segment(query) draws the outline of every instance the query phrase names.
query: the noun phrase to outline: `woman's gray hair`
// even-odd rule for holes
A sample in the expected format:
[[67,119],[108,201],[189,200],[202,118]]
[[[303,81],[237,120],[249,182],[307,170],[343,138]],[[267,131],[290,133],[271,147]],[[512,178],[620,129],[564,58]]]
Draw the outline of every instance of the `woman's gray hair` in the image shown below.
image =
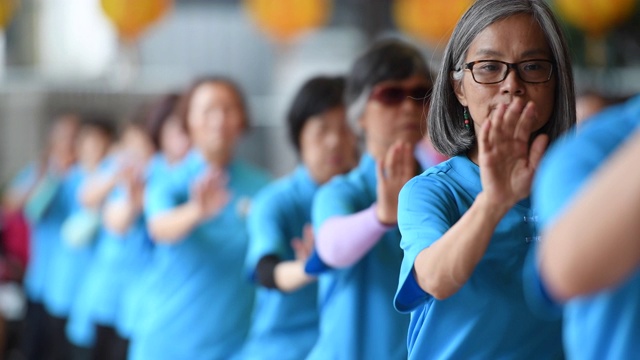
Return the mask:
[[463,116],[464,109],[457,99],[453,83],[462,78],[462,68],[469,48],[474,39],[486,28],[496,22],[521,13],[531,15],[539,25],[545,35],[553,57],[556,80],[554,106],[550,119],[537,133],[546,133],[552,142],[576,122],[574,83],[572,68],[567,45],[562,30],[550,9],[543,0],[477,0],[466,12],[457,24],[445,50],[442,64],[435,83],[428,121],[429,134],[434,147],[443,154],[453,156],[464,154],[471,150],[476,142],[475,133],[465,128]]

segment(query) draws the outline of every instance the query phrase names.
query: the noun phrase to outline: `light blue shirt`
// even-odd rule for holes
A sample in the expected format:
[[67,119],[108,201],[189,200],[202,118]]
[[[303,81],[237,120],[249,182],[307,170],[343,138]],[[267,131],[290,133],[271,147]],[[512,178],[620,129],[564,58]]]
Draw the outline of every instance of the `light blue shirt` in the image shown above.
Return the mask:
[[[44,304],[48,312],[56,317],[65,318],[69,316],[75,301],[79,288],[83,281],[91,262],[95,246],[95,242],[100,236],[96,234],[90,243],[80,247],[71,246],[61,235],[57,237],[50,254],[51,260],[48,274],[50,281],[50,285],[44,295]],[[82,186],[92,173],[88,172],[79,165],[75,165],[69,172],[62,185],[66,195],[65,200],[69,203],[68,207],[70,211],[66,221],[72,216],[85,210],[79,199],[78,194]],[[104,161],[97,171],[101,170],[108,166],[108,161]],[[98,233],[103,229],[99,225]]]
[[[269,181],[268,176],[260,170],[235,160],[228,166],[228,188],[232,197],[230,201],[218,215],[199,225],[176,244],[156,244],[153,262],[148,269],[152,276],[163,281],[150,281],[143,306],[153,310],[146,313],[132,339],[128,357],[133,360],[140,359],[232,359],[240,351],[249,329],[254,290],[246,275],[244,264],[248,240],[245,221],[251,198]],[[170,175],[153,177],[147,185],[145,197],[145,216],[150,219],[187,201],[194,182],[209,166],[199,152],[192,151],[179,166],[173,169]]]
[[[284,293],[276,289],[258,288],[253,322],[243,356],[247,359],[274,359],[287,360],[304,359],[315,343],[318,333],[317,287],[314,282],[291,293]],[[302,239],[304,226],[311,223],[311,209],[313,198],[318,187],[305,167],[299,166],[293,173],[262,190],[253,203],[248,220],[250,239],[247,267],[253,276],[260,259],[268,255],[275,255],[284,261],[295,260],[295,254],[290,244],[294,238]]]
[[[319,276],[320,336],[308,359],[386,359],[390,360],[406,358],[406,330],[409,324],[409,316],[397,313],[393,308],[393,296],[397,283],[403,253],[399,247],[400,235],[399,230],[395,227],[386,232],[377,244],[355,265],[342,269],[330,269]],[[367,209],[377,200],[376,185],[376,162],[370,155],[364,154],[357,168],[345,175],[336,177],[320,188],[314,200],[312,213],[313,225],[316,230],[329,218],[335,216],[345,216]]]
[[[601,165],[633,134],[640,129],[640,97],[636,97],[626,103],[609,109],[591,119],[574,133],[566,136],[557,142],[548,152],[542,162],[534,183],[534,199],[536,208],[539,212],[543,226],[549,226],[573,200],[584,184]],[[636,271],[625,281],[615,288],[570,300],[563,306],[564,322],[564,340],[567,356],[571,359],[631,359],[640,357],[640,271]],[[614,191],[624,191],[624,189],[610,189]],[[578,238],[575,246],[579,246]],[[539,299],[533,301],[540,303]]]
[[[152,248],[152,243],[147,232],[143,216],[139,216],[124,235],[119,235],[105,229],[100,233],[91,263],[88,268],[84,281],[80,287],[67,324],[67,335],[72,343],[80,346],[89,347],[94,343],[96,325],[108,326],[119,329],[122,316],[122,304],[124,297],[130,286],[134,286],[149,260]],[[112,191],[106,202],[118,201],[126,196],[126,189],[120,186]]]
[[462,216],[472,205],[481,189],[480,168],[464,156],[458,156],[431,168],[408,182],[403,188],[399,197],[398,219],[404,253],[398,289],[395,299],[395,307],[402,312],[411,312],[408,340],[409,359],[551,359],[562,358],[561,325],[559,321],[544,321],[535,316],[525,303],[522,273],[527,252],[537,238],[535,219],[527,199],[516,204],[497,225],[486,252],[467,281],[455,294],[444,300],[437,300],[419,287],[413,273],[415,259],[420,252],[439,240]]
[[[67,200],[68,195],[62,186],[58,186],[54,196],[42,217],[35,222],[30,222],[30,253],[24,280],[26,295],[30,301],[42,303],[44,295],[50,286],[49,272],[52,252],[56,245],[60,240],[60,226],[69,213],[69,204]],[[11,190],[26,193],[35,183],[38,179],[38,170],[36,165],[32,164],[22,170],[10,184]]]

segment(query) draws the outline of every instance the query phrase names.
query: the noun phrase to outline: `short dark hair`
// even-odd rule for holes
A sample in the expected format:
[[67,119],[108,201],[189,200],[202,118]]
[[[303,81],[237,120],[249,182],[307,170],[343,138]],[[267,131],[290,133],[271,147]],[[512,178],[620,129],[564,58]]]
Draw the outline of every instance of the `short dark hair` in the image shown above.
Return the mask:
[[287,116],[288,131],[290,140],[297,152],[300,153],[300,137],[303,129],[308,120],[312,117],[339,106],[344,106],[343,96],[344,96],[345,81],[344,77],[335,77],[319,76],[311,79],[305,82],[296,95],[292,103]]
[[362,113],[364,104],[360,99],[368,95],[374,86],[382,82],[392,80],[402,80],[417,74],[424,75],[426,79],[430,79],[429,69],[424,58],[418,49],[409,43],[396,39],[385,39],[377,42],[356,59],[347,78],[345,93],[345,103],[349,107],[348,111],[351,123],[355,121]]
[[225,86],[232,90],[235,94],[239,103],[242,112],[243,120],[243,127],[246,131],[249,127],[249,115],[245,100],[244,93],[238,83],[227,77],[214,75],[212,76],[205,76],[197,78],[182,95],[177,105],[177,113],[185,130],[188,132],[189,110],[190,104],[194,94],[201,86],[208,84],[220,84]]
[[98,131],[110,141],[110,142],[114,141],[117,133],[117,126],[115,120],[111,117],[101,114],[83,114],[81,117],[81,129],[87,129],[87,128]]
[[176,109],[181,96],[176,93],[169,93],[161,97],[150,104],[148,108],[146,108],[143,117],[143,121],[146,128],[156,149],[160,149],[160,141],[162,129],[169,119],[173,116],[177,116]]
[[537,133],[546,133],[552,141],[576,123],[574,83],[572,68],[566,41],[558,22],[550,9],[543,0],[477,0],[460,19],[454,30],[445,50],[442,63],[435,83],[428,120],[428,125],[431,141],[436,150],[448,156],[454,156],[466,153],[472,149],[476,142],[475,134],[465,128],[463,109],[456,96],[453,82],[461,80],[463,64],[468,50],[476,36],[493,23],[515,15],[528,14],[538,23],[546,38],[553,57],[556,80],[554,109],[549,120]]

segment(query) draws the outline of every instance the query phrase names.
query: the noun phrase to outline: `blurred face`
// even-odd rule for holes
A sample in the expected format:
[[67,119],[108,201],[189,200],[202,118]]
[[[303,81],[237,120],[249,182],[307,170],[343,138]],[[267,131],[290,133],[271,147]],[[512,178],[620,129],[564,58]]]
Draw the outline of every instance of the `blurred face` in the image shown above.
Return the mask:
[[432,84],[429,79],[422,76],[413,76],[406,79],[397,81],[387,81],[379,83],[373,88],[371,94],[359,123],[365,134],[366,138],[367,150],[376,157],[382,156],[393,143],[399,140],[406,141],[413,145],[422,139],[425,130],[423,125],[425,117],[428,111],[428,102],[424,101],[425,97],[430,94]]
[[152,157],[155,151],[151,138],[141,129],[136,127],[130,126],[123,133],[120,141],[121,149],[126,160],[138,164],[144,164]]
[[[490,117],[498,105],[503,103],[508,104],[516,97],[520,97],[526,102],[531,101],[535,103],[537,111],[537,121],[533,130],[537,131],[547,123],[551,116],[554,106],[556,78],[553,73],[550,80],[542,83],[529,83],[522,80],[514,69],[510,69],[506,77],[503,81],[493,84],[479,84],[473,78],[470,70],[464,70],[463,78],[454,85],[459,102],[468,108],[477,133],[482,124]],[[548,60],[554,60],[545,37],[543,31],[531,16],[524,14],[512,16],[489,26],[478,35],[471,44],[464,63],[483,60],[497,60],[510,63],[516,63],[539,59]],[[518,71],[535,71],[536,67],[520,67]],[[480,67],[479,71],[483,71],[482,63],[473,66]],[[486,68],[487,72],[494,68]]]
[[205,83],[195,90],[189,106],[189,117],[187,122],[190,134],[195,146],[208,155],[215,155],[221,153],[230,153],[239,139],[245,127],[245,119],[240,100],[235,92],[228,86],[222,83]]
[[77,154],[78,160],[84,167],[91,168],[97,166],[107,153],[111,145],[111,141],[109,137],[105,135],[102,131],[92,127],[85,127],[80,130],[77,145]]
[[172,163],[178,161],[184,157],[188,151],[191,145],[190,139],[177,118],[173,117],[164,123],[161,130],[160,137],[160,142],[161,150],[169,161]]
[[49,154],[48,154],[56,165],[64,169],[75,163],[75,148],[74,148],[79,129],[79,119],[73,115],[64,115],[56,120],[49,134]]
[[312,117],[307,120],[300,134],[300,149],[302,160],[316,182],[322,184],[338,174],[344,173],[356,165],[356,139],[347,122],[344,107],[339,106]]

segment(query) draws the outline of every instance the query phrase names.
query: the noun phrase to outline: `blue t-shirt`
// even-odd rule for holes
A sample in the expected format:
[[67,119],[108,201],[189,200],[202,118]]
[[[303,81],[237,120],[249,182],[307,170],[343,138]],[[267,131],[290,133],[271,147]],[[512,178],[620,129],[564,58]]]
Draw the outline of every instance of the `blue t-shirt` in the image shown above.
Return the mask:
[[[73,305],[67,326],[67,336],[73,344],[86,347],[91,346],[95,340],[95,326],[99,325],[119,328],[121,316],[123,296],[130,286],[134,285],[144,269],[149,260],[152,248],[152,243],[147,232],[143,216],[139,216],[130,227],[125,234],[119,235],[105,229],[100,232],[92,261],[88,268],[83,282],[78,291],[77,298]],[[127,190],[122,186],[117,186],[109,196],[105,202],[118,201],[124,198]]]
[[[319,275],[320,336],[308,359],[406,359],[406,330],[409,324],[409,316],[395,312],[392,303],[402,259],[402,252],[399,246],[400,234],[396,226],[387,231],[375,246],[357,263],[350,267],[339,269],[330,269]],[[313,225],[316,231],[328,218],[353,214],[369,208],[377,199],[376,162],[369,154],[365,154],[357,167],[347,174],[335,177],[328,183],[320,188],[314,200],[312,213]]]
[[[239,161],[234,161],[227,168],[228,182],[227,186],[231,194],[231,200],[218,215],[200,224],[180,241],[173,244],[156,244],[153,260],[147,270],[160,281],[150,281],[146,290],[145,307],[153,310],[146,313],[133,337],[129,351],[129,359],[229,359],[238,354],[248,333],[255,289],[247,279],[244,264],[248,240],[245,221],[251,198],[268,182],[269,178],[264,172]],[[182,163],[165,176],[153,176],[146,188],[145,199],[145,215],[149,220],[186,202],[194,183],[208,168],[208,164],[199,152],[191,151]]]
[[[315,343],[318,333],[317,284],[311,283],[291,293],[285,293],[276,289],[258,288],[250,334],[245,346],[243,357],[249,359],[304,359]],[[314,195],[318,187],[305,167],[299,166],[291,175],[276,182],[263,189],[253,202],[248,221],[250,243],[247,261],[247,266],[253,277],[259,260],[268,255],[277,255],[282,261],[295,260],[295,253],[290,244],[294,238],[302,238],[304,225],[311,223],[311,208]]]
[[[69,205],[64,187],[60,184],[65,175],[56,176],[58,184],[56,187],[55,194],[41,217],[34,222],[30,220],[30,252],[24,280],[26,295],[30,301],[41,303],[50,283],[49,272],[52,252],[56,244],[60,242],[60,227],[69,212]],[[32,164],[23,169],[10,184],[11,191],[26,193],[38,180],[38,170],[36,165]]]
[[[58,236],[50,253],[51,259],[49,273],[50,285],[44,295],[44,304],[49,313],[61,318],[68,318],[75,302],[78,290],[83,281],[89,267],[95,247],[95,240],[99,238],[99,233],[102,229],[99,223],[90,243],[79,246],[70,245],[64,237],[64,232]],[[80,165],[75,165],[64,180],[62,186],[65,194],[65,199],[68,203],[69,212],[65,222],[77,214],[84,214],[86,210],[80,202],[79,193],[86,180],[95,173],[84,170]],[[107,161],[103,161],[96,171],[101,171],[109,166]]]
[[547,359],[562,358],[561,325],[559,321],[542,321],[532,313],[525,302],[522,276],[522,272],[527,252],[537,238],[535,219],[527,199],[516,204],[504,217],[497,226],[485,254],[476,267],[468,281],[455,294],[444,300],[437,300],[419,287],[413,273],[415,259],[420,252],[440,239],[462,216],[472,205],[481,189],[480,168],[464,156],[457,156],[430,169],[409,181],[403,188],[399,197],[398,219],[404,253],[398,289],[395,299],[395,308],[402,312],[411,312],[411,323],[409,327],[408,346],[410,359],[505,359]]
[[[633,134],[640,129],[640,97],[636,97],[624,104],[609,109],[591,119],[573,134],[560,139],[548,152],[542,162],[534,183],[534,203],[540,215],[543,228],[549,226],[573,200],[584,184],[601,165]],[[595,294],[576,298],[565,303],[563,307],[564,321],[563,331],[565,348],[568,358],[575,359],[631,359],[640,357],[640,271],[636,271],[625,281],[615,288],[599,292]],[[612,191],[625,191],[622,189],[612,189]]]

